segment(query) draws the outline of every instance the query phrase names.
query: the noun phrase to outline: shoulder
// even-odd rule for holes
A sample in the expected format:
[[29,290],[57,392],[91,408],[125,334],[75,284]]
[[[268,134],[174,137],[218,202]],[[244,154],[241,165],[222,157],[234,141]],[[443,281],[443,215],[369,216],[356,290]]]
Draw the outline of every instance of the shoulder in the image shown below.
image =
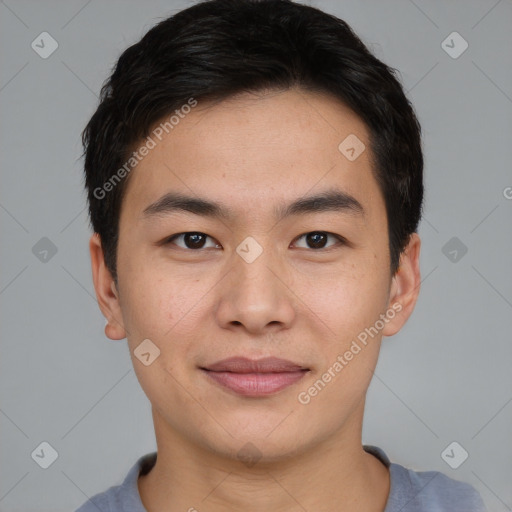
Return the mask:
[[364,445],[364,449],[375,456],[389,469],[390,477],[390,487],[388,499],[384,512],[487,512],[481,497],[477,490],[469,484],[453,479],[438,471],[415,471],[396,463],[392,463],[386,454],[381,448],[371,445]]
[[139,458],[129,471],[121,485],[112,486],[105,491],[97,494],[90,498],[74,512],[145,512],[138,490],[137,482],[140,472],[145,473],[150,470],[156,461],[156,451],[145,455]]
[[109,489],[90,498],[74,512],[112,512],[111,503],[115,500],[119,490],[120,486],[116,486],[114,487],[110,487]]
[[[116,512],[125,510],[124,506],[126,502],[128,488],[124,484],[122,485],[112,486],[105,491],[97,494],[90,498],[74,512]],[[135,512],[139,512],[137,508]]]
[[390,467],[391,488],[387,506],[384,512],[394,512],[399,510],[405,512],[487,512],[480,495],[470,484],[453,479],[438,471],[415,471],[391,462]]

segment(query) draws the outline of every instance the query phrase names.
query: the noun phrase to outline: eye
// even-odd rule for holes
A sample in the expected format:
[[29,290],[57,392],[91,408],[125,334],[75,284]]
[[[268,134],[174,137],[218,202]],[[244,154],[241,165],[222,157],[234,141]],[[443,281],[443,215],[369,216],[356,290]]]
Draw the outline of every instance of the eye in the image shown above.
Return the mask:
[[337,239],[340,245],[346,245],[347,241],[341,236],[326,232],[320,231],[313,231],[300,236],[297,240],[305,239],[307,244],[310,244],[311,247],[306,247],[304,248],[325,249],[325,245],[328,238],[331,237]]
[[[201,249],[205,248],[205,240],[208,238],[213,239],[207,235],[203,233],[199,232],[187,232],[174,235],[170,237],[165,240],[164,244],[174,243],[174,241],[178,239],[182,239],[186,247],[183,247],[177,244],[175,244],[184,249]],[[209,247],[220,247],[220,244],[214,244]]]
[[[212,243],[209,247],[205,244],[207,239],[214,240],[213,238],[201,232],[186,232],[173,235],[165,240],[163,244],[174,244],[183,249],[198,250],[208,248],[223,248],[219,243]],[[347,241],[341,236],[326,232],[320,231],[313,231],[302,235],[295,240],[305,239],[309,247],[302,247],[307,249],[310,248],[318,250],[327,249],[336,244],[332,244],[326,247],[326,243],[329,237],[338,240],[338,245],[347,245]],[[181,239],[184,246],[176,243],[175,241]]]

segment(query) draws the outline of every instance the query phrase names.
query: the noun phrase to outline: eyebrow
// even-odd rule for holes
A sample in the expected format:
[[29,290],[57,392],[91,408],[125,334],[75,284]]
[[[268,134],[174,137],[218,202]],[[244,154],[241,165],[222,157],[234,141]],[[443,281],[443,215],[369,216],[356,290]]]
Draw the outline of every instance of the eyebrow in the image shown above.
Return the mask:
[[[318,194],[300,198],[287,205],[281,205],[274,208],[274,216],[278,221],[291,216],[325,212],[332,212],[356,215],[364,217],[365,211],[361,203],[353,196],[338,189],[330,189]],[[196,215],[230,221],[235,217],[234,211],[228,206],[202,198],[194,197],[170,191],[145,208],[142,215],[145,219],[157,216],[164,216],[177,211],[183,211],[192,213]]]

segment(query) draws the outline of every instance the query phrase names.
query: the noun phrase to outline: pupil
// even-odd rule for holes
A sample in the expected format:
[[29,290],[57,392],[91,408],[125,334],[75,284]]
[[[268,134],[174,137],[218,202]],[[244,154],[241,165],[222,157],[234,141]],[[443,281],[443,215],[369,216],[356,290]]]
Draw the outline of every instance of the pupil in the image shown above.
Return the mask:
[[308,237],[308,243],[314,247],[316,248],[321,247],[323,246],[322,241],[320,238],[323,238],[323,242],[325,242],[325,233],[316,232],[315,233],[309,234]]
[[[192,244],[193,248],[202,247],[203,244],[204,246],[204,238],[202,234],[198,233],[191,233],[186,236],[187,244],[186,242],[187,247],[189,245],[188,241],[192,238]],[[203,238],[202,243],[201,242],[200,238]],[[200,241],[199,242],[199,243],[196,242]]]

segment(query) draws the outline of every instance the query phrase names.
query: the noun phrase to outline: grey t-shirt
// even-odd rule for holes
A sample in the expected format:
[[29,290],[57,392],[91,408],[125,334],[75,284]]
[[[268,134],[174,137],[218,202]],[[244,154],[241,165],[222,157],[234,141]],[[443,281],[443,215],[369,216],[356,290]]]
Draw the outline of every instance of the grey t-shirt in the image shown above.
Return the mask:
[[[374,455],[390,469],[390,490],[388,500],[384,512],[487,512],[479,493],[470,485],[450,478],[442,473],[435,471],[417,472],[391,462],[383,450],[375,446],[364,445],[365,451]],[[137,482],[139,474],[147,474],[156,462],[157,451],[142,456],[130,470],[122,484],[110,487],[107,491],[95,495],[74,512],[147,512],[142,503],[138,489]]]

